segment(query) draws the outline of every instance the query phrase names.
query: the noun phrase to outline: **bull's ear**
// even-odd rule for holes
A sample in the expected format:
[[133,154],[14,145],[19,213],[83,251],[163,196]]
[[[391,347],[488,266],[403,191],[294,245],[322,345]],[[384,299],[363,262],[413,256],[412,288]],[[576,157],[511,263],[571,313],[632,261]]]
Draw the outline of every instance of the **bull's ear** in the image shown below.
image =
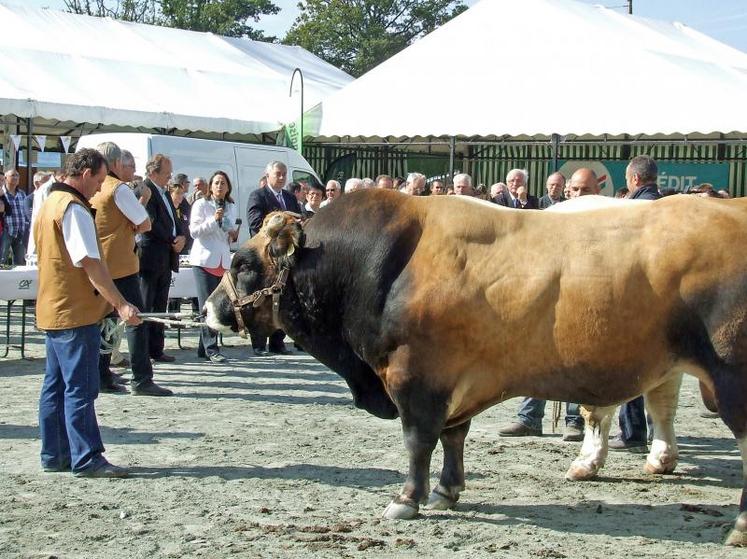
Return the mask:
[[262,232],[270,239],[266,249],[272,257],[281,264],[287,266],[294,266],[297,255],[297,249],[302,246],[303,238],[302,229],[294,215],[289,212],[275,212],[267,216],[263,225]]

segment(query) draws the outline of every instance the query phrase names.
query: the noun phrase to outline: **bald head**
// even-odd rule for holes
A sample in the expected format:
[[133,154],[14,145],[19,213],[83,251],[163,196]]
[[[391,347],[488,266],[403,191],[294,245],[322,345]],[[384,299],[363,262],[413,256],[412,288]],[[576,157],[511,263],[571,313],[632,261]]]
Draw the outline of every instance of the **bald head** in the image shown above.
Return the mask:
[[580,168],[573,173],[570,180],[570,197],[573,198],[586,195],[598,195],[601,190],[598,182],[596,173],[592,170],[587,168]]

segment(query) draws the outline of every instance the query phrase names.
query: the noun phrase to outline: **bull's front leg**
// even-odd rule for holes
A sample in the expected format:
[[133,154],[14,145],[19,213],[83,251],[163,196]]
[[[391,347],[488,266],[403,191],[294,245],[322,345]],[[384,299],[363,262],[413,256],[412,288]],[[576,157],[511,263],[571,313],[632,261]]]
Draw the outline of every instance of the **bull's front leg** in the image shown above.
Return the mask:
[[585,421],[585,434],[581,450],[578,456],[573,462],[566,474],[566,479],[573,481],[580,481],[593,479],[604,464],[608,453],[608,439],[612,415],[617,406],[603,407],[590,407],[582,405],[580,409]]
[[413,519],[418,513],[419,505],[425,501],[429,491],[429,480],[431,457],[445,424],[446,406],[447,398],[434,393],[422,385],[416,386],[409,385],[393,393],[393,399],[399,408],[402,424],[405,446],[409,456],[409,466],[407,478],[401,493],[387,506],[383,513],[383,517],[389,519]]
[[434,489],[429,498],[427,508],[438,510],[444,510],[453,507],[459,499],[460,492],[464,490],[465,484],[463,456],[464,456],[464,443],[470,427],[471,421],[469,420],[459,425],[445,429],[441,432],[440,439],[444,453],[444,462],[438,486]]

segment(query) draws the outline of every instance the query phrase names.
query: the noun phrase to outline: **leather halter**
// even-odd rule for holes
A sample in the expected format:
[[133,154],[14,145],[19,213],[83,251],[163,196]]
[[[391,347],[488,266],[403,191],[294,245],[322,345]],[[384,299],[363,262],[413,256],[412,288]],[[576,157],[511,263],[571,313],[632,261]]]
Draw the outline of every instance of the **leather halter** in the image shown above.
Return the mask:
[[239,297],[234,281],[231,276],[230,270],[225,273],[222,278],[221,283],[224,287],[235,314],[240,336],[246,339],[248,331],[242,316],[242,310],[250,305],[254,308],[260,307],[265,297],[272,296],[273,321],[275,325],[279,325],[279,311],[280,297],[287,281],[289,270],[286,266],[280,269],[280,270],[274,282],[271,286],[263,288],[243,297]]

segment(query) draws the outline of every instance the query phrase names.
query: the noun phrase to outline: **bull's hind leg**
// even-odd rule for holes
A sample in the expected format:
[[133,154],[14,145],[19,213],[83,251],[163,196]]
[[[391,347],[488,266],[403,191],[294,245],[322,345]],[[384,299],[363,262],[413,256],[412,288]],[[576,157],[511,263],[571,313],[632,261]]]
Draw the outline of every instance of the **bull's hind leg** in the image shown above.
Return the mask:
[[678,373],[659,386],[645,393],[645,401],[646,409],[651,418],[653,425],[653,439],[648,457],[644,466],[644,471],[651,474],[671,474],[676,467],[678,459],[678,451],[674,428],[674,423],[682,378],[682,374]]
[[465,439],[468,433],[471,421],[469,420],[459,425],[443,430],[440,436],[440,440],[444,451],[444,461],[439,483],[429,497],[427,508],[439,510],[444,510],[453,507],[459,499],[460,492],[464,490],[464,467],[463,460]]
[[734,433],[741,453],[743,473],[743,488],[740,503],[739,513],[734,528],[729,535],[726,541],[727,545],[747,547],[747,398],[747,369],[735,369],[721,370],[715,380],[715,393],[721,418],[730,430]]
[[581,450],[578,456],[573,462],[566,474],[566,479],[573,481],[582,481],[594,478],[605,462],[608,451],[608,440],[612,414],[618,406],[598,407],[592,407],[581,405],[581,414],[585,420],[585,434]]
[[396,391],[393,398],[400,410],[405,445],[409,456],[409,466],[407,479],[401,492],[384,510],[383,516],[388,519],[411,519],[417,515],[420,504],[425,501],[429,492],[429,481],[431,457],[445,423],[447,397],[432,393],[429,389],[420,385],[416,387],[410,386]]

